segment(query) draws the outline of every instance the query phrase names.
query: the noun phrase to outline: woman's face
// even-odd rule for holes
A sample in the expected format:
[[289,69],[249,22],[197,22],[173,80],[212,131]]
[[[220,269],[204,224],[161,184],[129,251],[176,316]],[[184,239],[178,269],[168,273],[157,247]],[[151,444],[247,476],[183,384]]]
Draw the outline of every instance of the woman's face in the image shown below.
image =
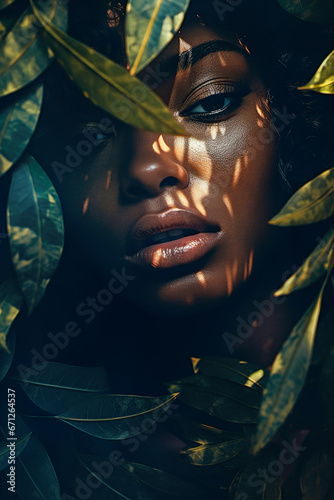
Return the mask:
[[[271,229],[267,222],[276,210],[275,138],[269,124],[264,86],[250,62],[251,58],[233,37],[219,34],[200,24],[185,23],[180,32],[160,56],[139,76],[158,93],[168,105],[171,112],[188,133],[188,138],[162,135],[136,129],[122,124],[117,126],[116,136],[108,139],[99,133],[99,150],[88,156],[70,173],[65,173],[58,188],[71,231],[79,245],[107,275],[114,269],[135,277],[123,293],[132,301],[154,313],[189,314],[220,303],[248,278],[270,247]],[[178,56],[181,60],[176,76],[172,66]]]

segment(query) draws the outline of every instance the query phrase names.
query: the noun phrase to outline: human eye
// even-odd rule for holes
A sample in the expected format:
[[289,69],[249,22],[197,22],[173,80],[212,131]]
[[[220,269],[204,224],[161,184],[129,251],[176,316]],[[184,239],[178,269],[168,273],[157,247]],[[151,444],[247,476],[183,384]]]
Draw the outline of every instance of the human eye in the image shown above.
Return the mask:
[[[199,122],[210,123],[214,123],[222,120],[227,117],[241,105],[244,97],[248,92],[244,89],[240,89],[237,87],[229,86],[229,87],[222,89],[210,87],[202,90],[202,92],[198,93],[190,99],[193,102],[180,112],[180,116]],[[186,101],[189,103],[189,97]]]

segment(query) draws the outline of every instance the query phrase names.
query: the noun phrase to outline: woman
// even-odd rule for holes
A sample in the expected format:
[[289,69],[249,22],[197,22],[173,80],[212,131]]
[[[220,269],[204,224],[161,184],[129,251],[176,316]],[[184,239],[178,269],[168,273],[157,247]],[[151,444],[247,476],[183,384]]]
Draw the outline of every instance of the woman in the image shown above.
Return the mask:
[[[47,330],[49,339],[72,319],[81,331],[57,352],[56,362],[82,366],[106,365],[113,394],[165,395],[164,383],[193,375],[191,359],[209,355],[232,357],[269,368],[284,342],[314,296],[313,288],[280,298],[273,295],[302,262],[323,235],[328,224],[318,224],[316,229],[283,228],[267,224],[297,189],[330,166],[327,99],[296,88],[306,82],[330,50],[324,29],[295,19],[273,2],[243,2],[236,6],[192,1],[184,22],[170,44],[138,76],[157,93],[186,132],[186,136],[172,136],[136,129],[110,116],[83,97],[55,67],[46,76],[44,111],[29,149],[51,178],[61,199],[66,229],[64,257],[43,301],[30,320],[36,352],[42,352]],[[124,441],[116,446],[125,459],[163,469],[191,482],[196,475],[200,490],[189,494],[194,498],[223,498],[236,471],[216,465],[216,473],[183,463],[176,457],[190,443],[166,424],[136,446]],[[125,66],[123,5],[70,3],[69,33]],[[82,453],[109,453],[111,442],[79,438]],[[32,338],[25,337],[17,343],[17,362],[30,363]],[[201,421],[236,433],[235,425],[201,416]],[[63,492],[79,492],[73,471],[71,479],[64,479]],[[176,411],[193,419],[197,412],[180,406]],[[291,466],[278,476],[281,482],[291,476]],[[263,492],[253,487],[247,498],[256,498]],[[298,494],[291,485],[283,498]],[[97,498],[104,498],[100,489],[91,489]],[[248,494],[248,487],[237,494]]]

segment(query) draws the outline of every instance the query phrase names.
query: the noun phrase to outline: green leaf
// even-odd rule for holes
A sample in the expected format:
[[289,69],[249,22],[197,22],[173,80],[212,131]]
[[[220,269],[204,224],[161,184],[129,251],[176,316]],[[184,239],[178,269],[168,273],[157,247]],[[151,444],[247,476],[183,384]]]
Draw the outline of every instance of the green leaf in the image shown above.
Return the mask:
[[176,394],[153,398],[144,396],[116,395],[109,395],[99,396],[92,398],[87,401],[82,401],[65,412],[55,417],[65,422],[86,433],[99,438],[113,440],[126,439],[144,432],[147,427],[150,428],[162,417],[170,407],[177,396]]
[[18,287],[16,279],[10,279],[0,285],[0,344],[8,353],[9,351],[6,343],[6,339],[11,326],[19,312],[23,304],[23,298]]
[[12,4],[15,0],[0,0],[0,9],[2,9]]
[[16,462],[16,491],[22,500],[61,500],[59,484],[56,474],[51,461],[45,449],[33,433],[29,438],[29,442],[21,452]]
[[119,498],[127,500],[161,500],[161,496],[138,481],[136,477],[125,470],[122,466],[114,467],[112,471],[108,474],[107,472],[101,477],[94,464],[99,464],[102,458],[79,454],[78,458],[83,467],[100,483],[98,487],[102,489],[99,494],[101,498],[109,500],[109,499]]
[[256,439],[255,438],[254,454],[266,445],[283,423],[293,407],[302,389],[310,363],[316,330],[320,311],[323,292],[327,279],[326,279],[316,300],[312,303],[299,321],[295,326],[274,361],[271,372],[267,388],[265,389],[263,399],[260,410],[260,415]]
[[300,19],[311,22],[317,23],[330,24],[333,20],[334,12],[333,3],[329,0],[278,0],[279,4],[286,10],[291,14]]
[[7,210],[7,225],[12,259],[20,287],[27,303],[29,314],[43,297],[46,288],[58,264],[62,252],[64,239],[64,230],[61,207],[57,193],[47,175],[33,157],[25,156],[14,170],[10,188]]
[[0,41],[4,38],[7,33],[11,30],[15,23],[19,15],[18,12],[12,11],[14,9],[9,9],[9,12],[8,10],[0,12]]
[[245,439],[237,439],[217,444],[204,444],[194,448],[190,448],[181,452],[182,458],[193,465],[202,466],[208,466],[221,463],[234,457],[240,453],[245,447],[246,442]]
[[334,93],[334,49],[325,59],[321,64],[314,75],[309,82],[299,89],[310,89],[322,93],[330,94]]
[[299,269],[291,276],[288,279],[281,288],[274,293],[274,296],[286,295],[294,291],[308,286],[320,278],[326,271],[329,265],[328,256],[334,240],[334,229],[332,226],[321,240],[315,249],[307,258]]
[[193,385],[194,384],[178,383],[168,383],[170,384],[165,384],[170,392],[179,391],[179,399],[189,406],[211,415],[220,419],[235,423],[250,424],[258,422],[258,410],[239,403],[229,398],[220,395],[207,389],[203,389]]
[[[0,45],[0,97],[9,94],[18,90],[34,80],[43,73],[48,66],[53,57],[52,51],[47,46],[43,38],[39,33],[40,26],[29,6],[22,14],[12,28],[7,34]],[[46,2],[42,0],[37,0],[46,16],[52,18],[56,24],[66,29],[67,21],[67,9],[61,1],[57,0],[50,2]]]
[[212,356],[208,356],[200,359],[197,364],[197,371],[206,375],[231,381],[245,386],[261,392],[266,384],[268,378],[269,372],[264,368],[262,366],[231,358]]
[[38,367],[32,366],[27,373],[28,376],[20,378],[21,386],[29,397],[37,406],[46,411],[55,414],[64,412],[82,400],[86,401],[90,398],[99,394],[109,391],[109,384],[107,374],[104,367],[86,367],[72,366],[60,363],[48,362],[42,370]]
[[333,479],[334,462],[332,457],[326,450],[319,446],[308,458],[304,464],[301,472],[300,483],[301,489],[303,496],[303,500],[326,500],[327,496],[330,491],[329,489]]
[[39,118],[43,94],[43,85],[34,86],[27,91],[26,90],[19,94],[15,94],[15,99],[5,100],[5,106],[1,107],[0,116],[0,176],[4,174],[21,155],[25,149],[36,127]]
[[129,0],[126,8],[127,12],[125,17],[126,47],[130,68],[130,74],[133,75],[140,72],[146,66],[161,52],[172,39],[179,29],[183,21],[185,13],[191,0]]
[[142,464],[129,462],[125,462],[122,467],[141,483],[165,495],[189,497],[193,497],[199,494],[199,490],[191,484],[187,483],[175,476],[162,470],[150,467]]
[[163,101],[138,79],[130,75],[126,69],[107,58],[93,49],[72,38],[52,24],[46,22],[34,6],[34,12],[44,27],[46,39],[54,52],[59,62],[63,67],[68,75],[84,94],[88,98],[96,105],[115,116],[119,119],[133,126],[161,133],[171,134],[186,135],[185,131],[170,113]]
[[[32,432],[25,423],[18,413],[16,411],[15,418],[15,437],[17,438],[15,442],[15,453],[16,459],[27,445],[30,438]],[[7,446],[9,442],[8,438],[10,437],[8,433],[8,417],[7,412],[1,416],[0,427],[0,471],[8,467],[8,460],[10,452],[10,448]]]
[[239,439],[244,437],[243,433],[230,432],[222,430],[218,428],[201,423],[179,414],[172,414],[168,421],[168,428],[172,430],[173,433],[184,439],[202,444],[208,444],[219,443]]
[[8,351],[4,349],[0,349],[0,383],[6,375],[11,365],[13,358],[15,350],[15,336],[13,331],[13,335],[12,333],[7,340],[7,345]]
[[[214,394],[223,396],[241,404],[258,410],[260,406],[262,395],[259,391],[253,389],[236,383],[199,374],[173,382],[169,384],[170,390],[173,392],[181,391],[183,386],[190,386],[204,390]],[[178,387],[177,391],[173,391],[173,387]]]
[[330,217],[334,212],[334,167],[323,172],[300,188],[288,201],[278,214],[273,218],[268,223],[284,226],[291,226],[309,224],[323,220]]

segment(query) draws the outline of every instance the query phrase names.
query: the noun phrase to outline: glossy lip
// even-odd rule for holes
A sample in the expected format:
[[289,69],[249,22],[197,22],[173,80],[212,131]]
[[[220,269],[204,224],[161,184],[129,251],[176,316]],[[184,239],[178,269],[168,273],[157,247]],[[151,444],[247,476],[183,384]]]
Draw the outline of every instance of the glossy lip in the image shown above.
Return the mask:
[[[198,214],[190,211],[173,209],[159,214],[146,214],[136,223],[129,236],[126,259],[131,263],[139,267],[155,269],[165,269],[194,262],[208,253],[216,246],[223,234],[219,227],[215,224],[207,221]],[[183,237],[172,241],[145,246],[145,243],[150,236],[157,233],[179,228],[186,229],[191,229],[197,232],[197,234]]]

